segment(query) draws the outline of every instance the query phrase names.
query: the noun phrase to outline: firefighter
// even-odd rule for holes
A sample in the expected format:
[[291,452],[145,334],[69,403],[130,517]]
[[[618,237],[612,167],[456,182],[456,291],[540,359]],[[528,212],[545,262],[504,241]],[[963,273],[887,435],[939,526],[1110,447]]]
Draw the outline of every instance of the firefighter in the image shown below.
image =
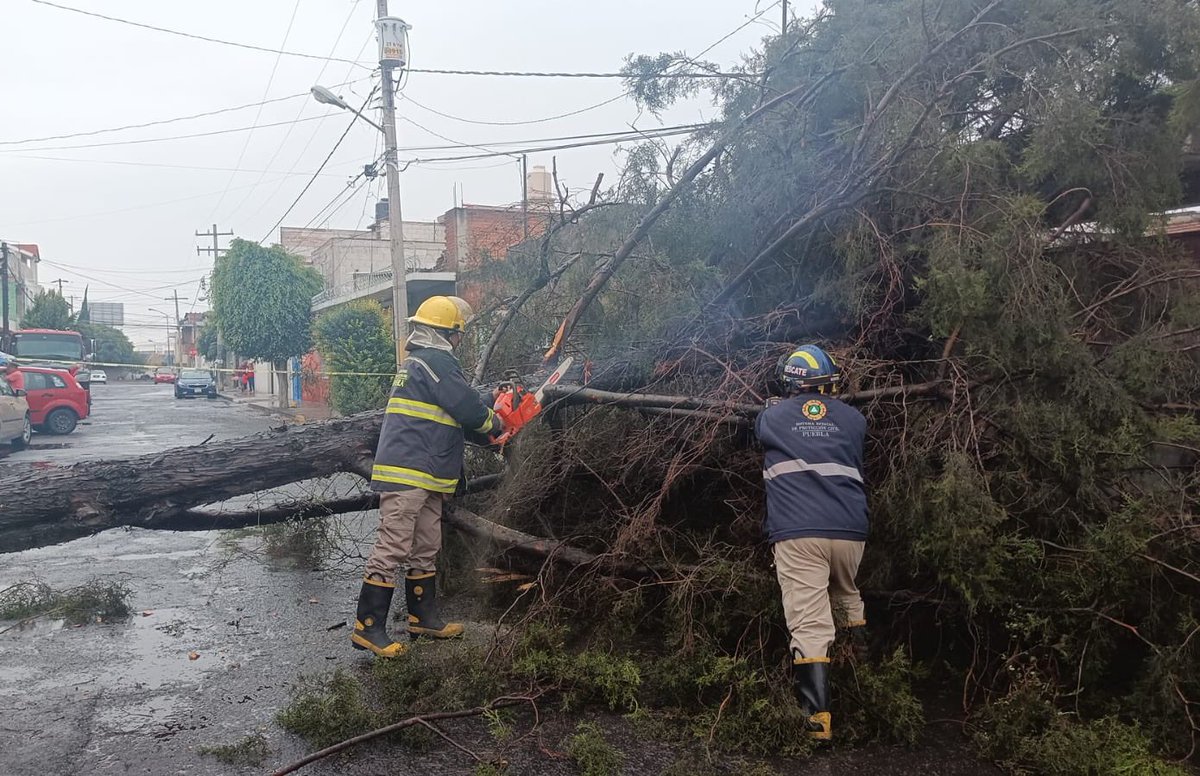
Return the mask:
[[407,342],[408,355],[394,381],[376,453],[371,488],[380,493],[380,523],[377,540],[367,562],[351,639],[353,646],[383,657],[397,657],[407,648],[388,637],[386,622],[401,565],[409,568],[404,580],[410,637],[455,638],[463,633],[463,625],[442,620],[436,602],[436,559],[441,546],[441,519],[443,499],[454,492],[462,472],[465,433],[484,440],[503,431],[502,422],[467,383],[452,349],[458,346],[472,308],[458,297],[434,296],[422,303],[409,321],[413,328]]
[[830,649],[835,637],[835,623],[849,629],[852,642],[862,643],[866,626],[863,603],[855,581],[868,533],[868,514],[863,472],[863,459],[866,422],[862,414],[836,397],[842,373],[833,358],[816,345],[803,345],[782,358],[777,365],[777,375],[786,397],[771,400],[756,421],[755,432],[763,447],[767,507],[765,527],[772,548],[790,639],[793,690],[807,718],[806,734],[823,742],[832,739],[829,679]]

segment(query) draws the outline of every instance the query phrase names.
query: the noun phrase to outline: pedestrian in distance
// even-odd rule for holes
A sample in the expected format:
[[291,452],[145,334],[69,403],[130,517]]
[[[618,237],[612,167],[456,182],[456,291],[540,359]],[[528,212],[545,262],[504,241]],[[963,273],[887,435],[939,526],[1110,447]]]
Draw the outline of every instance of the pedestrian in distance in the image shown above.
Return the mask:
[[255,394],[255,372],[253,363],[250,361],[246,361],[244,366],[245,370],[247,390],[251,394]]
[[756,420],[755,432],[764,449],[764,473],[767,505],[765,527],[772,550],[790,638],[793,691],[807,718],[806,734],[813,739],[826,742],[832,738],[829,673],[830,651],[838,627],[847,628],[850,641],[865,650],[866,623],[863,602],[855,581],[868,533],[868,514],[863,468],[866,421],[860,412],[836,398],[842,375],[834,359],[816,345],[803,345],[782,358],[777,365],[777,377],[784,390],[785,398],[773,398]]
[[455,492],[462,474],[465,437],[483,443],[503,432],[503,423],[467,382],[454,352],[472,313],[470,306],[458,297],[434,296],[422,303],[409,321],[413,329],[407,341],[408,354],[395,377],[381,430],[370,487],[380,493],[380,522],[376,541],[366,564],[351,640],[353,646],[387,658],[403,655],[407,648],[387,635],[386,624],[400,567],[408,566],[404,581],[410,639],[426,636],[443,639],[462,635],[463,625],[442,620],[437,603],[436,562],[441,546],[441,518],[444,499]]

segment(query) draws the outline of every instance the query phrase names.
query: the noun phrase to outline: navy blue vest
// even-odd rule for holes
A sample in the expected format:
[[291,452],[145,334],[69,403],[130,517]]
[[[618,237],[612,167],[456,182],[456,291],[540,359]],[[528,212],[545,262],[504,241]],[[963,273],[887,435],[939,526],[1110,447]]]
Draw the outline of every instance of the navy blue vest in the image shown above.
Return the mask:
[[817,537],[865,541],[868,533],[868,514],[863,472],[863,458],[866,422],[862,414],[838,399],[818,394],[804,394],[778,402],[764,410],[756,420],[755,432],[764,448],[764,476],[767,498],[766,533],[771,543],[794,538]]

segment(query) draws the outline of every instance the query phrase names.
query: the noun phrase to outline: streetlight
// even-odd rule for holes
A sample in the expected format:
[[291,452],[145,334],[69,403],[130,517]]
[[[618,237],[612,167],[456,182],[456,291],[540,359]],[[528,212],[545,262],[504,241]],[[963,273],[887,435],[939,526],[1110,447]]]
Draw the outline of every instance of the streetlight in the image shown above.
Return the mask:
[[407,33],[410,28],[403,20],[387,15],[387,0],[377,0],[378,17],[376,21],[381,65],[382,125],[371,120],[328,89],[319,85],[311,88],[311,93],[318,102],[352,112],[382,133],[385,141],[385,162],[388,191],[388,209],[392,272],[392,297],[397,370],[404,361],[408,313],[403,227],[401,211],[399,170],[395,116],[395,91],[393,81],[393,69],[403,69],[407,63]]
[[175,366],[172,352],[170,331],[173,327],[171,325],[171,317],[169,313],[153,308],[147,308],[152,312],[165,315],[166,321],[166,328],[169,330],[166,338],[166,358],[168,366]]

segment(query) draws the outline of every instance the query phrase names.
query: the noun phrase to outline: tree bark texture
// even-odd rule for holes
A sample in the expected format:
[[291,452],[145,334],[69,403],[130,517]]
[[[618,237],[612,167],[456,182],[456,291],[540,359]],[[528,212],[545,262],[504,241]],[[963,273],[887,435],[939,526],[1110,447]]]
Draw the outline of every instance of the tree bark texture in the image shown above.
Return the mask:
[[347,471],[369,476],[383,413],[378,411],[317,424],[284,426],[272,431],[242,438],[177,449],[123,460],[86,462],[59,468],[16,469],[0,479],[0,551],[8,552],[70,540],[118,526],[153,528],[170,527],[173,522],[202,521],[197,527],[224,528],[220,515],[197,516],[193,508],[305,480]]

